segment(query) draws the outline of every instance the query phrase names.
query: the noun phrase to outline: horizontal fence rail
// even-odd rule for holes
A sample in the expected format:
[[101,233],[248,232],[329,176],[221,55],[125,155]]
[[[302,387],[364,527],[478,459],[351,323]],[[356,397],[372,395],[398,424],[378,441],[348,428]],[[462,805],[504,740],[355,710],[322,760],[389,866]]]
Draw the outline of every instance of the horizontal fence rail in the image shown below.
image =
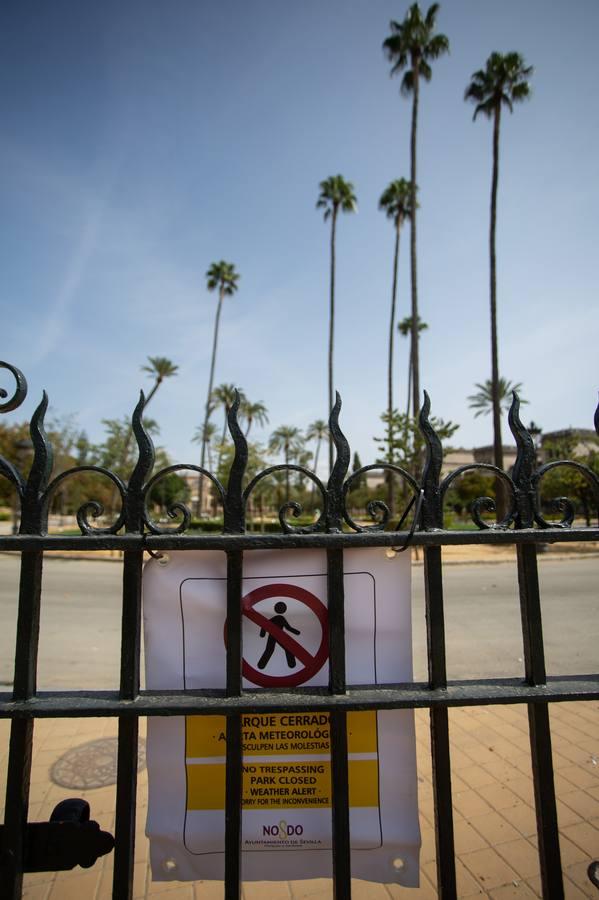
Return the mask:
[[[539,493],[545,475],[560,466],[573,470],[588,483],[599,510],[599,479],[591,469],[574,460],[555,460],[538,466],[534,441],[519,418],[519,399],[514,395],[508,421],[517,447],[517,459],[509,474],[483,462],[462,466],[442,477],[443,450],[430,418],[430,400],[426,394],[419,421],[425,456],[421,480],[391,462],[366,466],[348,476],[351,449],[339,425],[341,402],[338,394],[329,422],[336,460],[326,485],[315,473],[296,465],[276,465],[247,479],[248,444],[238,422],[239,396],[227,415],[235,455],[225,485],[200,465],[173,465],[153,474],[156,453],[143,422],[143,392],[132,416],[132,430],[137,446],[137,461],[128,481],[101,466],[83,465],[53,475],[53,449],[43,426],[48,403],[45,393],[30,422],[33,462],[26,479],[10,461],[0,458],[0,474],[13,485],[20,512],[19,534],[0,536],[0,550],[22,554],[13,692],[0,693],[0,717],[11,719],[6,806],[0,861],[1,897],[20,898],[24,872],[86,864],[112,849],[113,839],[89,821],[89,809],[79,806],[56,815],[69,816],[70,840],[82,848],[78,859],[64,852],[50,856],[40,828],[53,823],[27,823],[34,721],[43,717],[113,716],[119,723],[113,898],[125,900],[132,898],[135,847],[138,725],[140,716],[227,715],[227,743],[224,882],[226,898],[239,900],[243,875],[241,850],[242,744],[242,713],[324,710],[331,714],[332,778],[333,891],[337,899],[351,897],[351,863],[348,790],[347,711],[429,708],[439,896],[457,897],[454,844],[448,711],[450,707],[513,703],[527,704],[543,897],[555,900],[564,896],[554,782],[549,717],[549,702],[599,699],[599,674],[546,677],[537,558],[539,544],[599,541],[599,524],[575,529],[573,502],[560,496],[551,504],[559,520],[546,520]],[[330,663],[329,687],[250,691],[242,689],[241,607],[244,553],[256,550],[320,549],[326,551]],[[163,554],[176,550],[221,550],[227,555],[227,646],[226,685],[222,690],[140,691],[141,591],[144,553]],[[123,550],[120,690],[116,691],[37,691],[36,679],[44,551]],[[410,545],[423,548],[428,670],[427,683],[346,686],[345,666],[344,549],[381,546],[402,550]],[[445,622],[443,598],[443,547],[454,545],[515,545],[524,655],[523,678],[447,681]],[[222,508],[222,534],[205,534],[192,530],[191,510],[178,501],[166,510],[174,524],[165,526],[153,520],[150,495],[162,478],[184,471],[209,479]],[[248,533],[246,515],[253,494],[262,480],[274,474],[293,472],[309,480],[319,498],[320,510],[309,525],[292,523],[303,512],[298,502],[288,499],[279,510],[280,534]],[[91,497],[76,512],[80,535],[48,535],[48,518],[53,496],[69,477],[91,472],[107,480],[120,503],[111,525],[96,524],[104,509]],[[495,502],[482,496],[471,505],[475,530],[449,531],[444,528],[444,498],[456,478],[473,471],[492,476],[503,485],[504,506],[499,523],[483,517],[495,514]],[[349,504],[350,490],[373,468],[402,481],[412,515],[412,527],[401,530],[406,514],[394,528],[390,509],[381,499],[367,503],[368,525],[355,522]],[[15,378],[12,395],[1,389],[0,413],[17,409],[26,398],[27,382],[16,366],[0,363]],[[599,407],[595,414],[595,428],[599,434]]]

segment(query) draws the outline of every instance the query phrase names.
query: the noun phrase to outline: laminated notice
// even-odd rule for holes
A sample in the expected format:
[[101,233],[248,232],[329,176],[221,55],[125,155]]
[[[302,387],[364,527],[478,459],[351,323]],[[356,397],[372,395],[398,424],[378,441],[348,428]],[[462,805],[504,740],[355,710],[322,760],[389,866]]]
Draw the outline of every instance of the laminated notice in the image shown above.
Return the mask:
[[[328,711],[242,714],[242,880],[290,880],[331,876],[332,837],[331,750]],[[227,725],[225,715],[148,718],[147,754],[149,793],[147,825],[153,880],[223,879],[224,873],[225,789]],[[352,875],[364,880],[418,886],[420,833],[418,822],[416,760],[413,710],[349,711],[346,715]],[[328,644],[326,556],[322,551],[296,550],[289,552],[254,551],[244,555],[242,592],[243,688],[249,690],[328,685]],[[226,677],[226,558],[223,552],[169,552],[167,565],[151,559],[144,568],[143,589],[146,683],[149,690],[224,688]],[[389,558],[383,549],[371,548],[344,552],[346,667],[348,685],[408,682],[412,680],[410,559],[408,553]]]

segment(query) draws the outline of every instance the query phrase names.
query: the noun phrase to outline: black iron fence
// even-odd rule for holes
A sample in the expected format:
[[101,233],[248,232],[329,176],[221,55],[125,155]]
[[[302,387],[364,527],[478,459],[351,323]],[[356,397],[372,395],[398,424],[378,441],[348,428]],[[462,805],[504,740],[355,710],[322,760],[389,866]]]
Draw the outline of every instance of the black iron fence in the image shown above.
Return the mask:
[[[2,829],[1,897],[20,898],[24,872],[65,869],[90,864],[114,847],[113,898],[132,897],[138,760],[139,716],[220,714],[227,716],[224,895],[230,900],[241,896],[242,713],[321,710],[330,713],[334,897],[351,898],[351,870],[346,713],[350,710],[429,708],[439,897],[456,898],[456,887],[448,708],[489,704],[527,704],[543,897],[555,899],[564,897],[549,720],[549,702],[599,699],[599,674],[546,677],[537,558],[539,544],[599,540],[599,527],[573,527],[574,509],[568,498],[555,498],[556,522],[543,517],[539,490],[544,474],[561,465],[575,469],[589,484],[599,508],[599,478],[580,462],[554,460],[538,468],[533,440],[519,419],[519,402],[515,396],[508,421],[517,446],[517,460],[510,475],[484,463],[463,466],[441,479],[443,448],[429,420],[430,403],[427,395],[419,419],[426,455],[421,481],[395,464],[367,466],[348,477],[351,450],[339,426],[339,396],[329,421],[337,455],[327,484],[301,466],[271,466],[243,486],[249,448],[237,420],[238,400],[229,412],[229,428],[236,452],[225,488],[214,475],[194,465],[169,466],[153,476],[154,448],[142,422],[143,393],[131,420],[139,457],[127,483],[114,473],[96,466],[79,466],[53,477],[52,448],[44,430],[46,395],[32,417],[33,463],[27,479],[9,462],[0,458],[0,473],[12,484],[20,505],[20,534],[0,537],[0,550],[22,554],[13,693],[0,693],[0,715],[12,719],[8,764],[5,823]],[[319,548],[326,551],[330,664],[329,688],[242,691],[242,585],[244,553],[259,549]],[[140,690],[141,596],[143,554],[175,550],[220,550],[227,555],[227,654],[225,690],[154,691]],[[44,550],[123,550],[120,690],[43,692],[36,689],[36,678]],[[359,547],[405,547],[409,543],[423,550],[428,660],[428,682],[347,687],[345,671],[344,550]],[[524,656],[523,678],[447,681],[442,559],[443,546],[464,545],[516,545]],[[28,823],[28,803],[35,718],[103,716],[119,718],[115,839],[89,820],[89,808],[81,801],[60,804],[49,823]],[[310,478],[321,498],[319,518],[307,526],[291,522],[302,510],[291,500],[280,509],[280,534],[253,534],[246,531],[246,512],[251,495],[263,478],[288,469]],[[175,523],[167,528],[152,519],[148,495],[161,478],[186,469],[210,479],[222,505],[223,529],[220,535],[189,531],[191,512],[180,502],[167,511]],[[109,527],[93,525],[104,510],[91,498],[76,513],[80,535],[48,535],[48,516],[53,496],[64,480],[82,472],[95,472],[109,481],[121,499],[120,511]],[[502,481],[508,506],[501,522],[487,522],[483,514],[495,511],[491,498],[478,498],[471,507],[476,530],[444,530],[443,500],[454,480],[469,470],[481,470]],[[358,524],[348,510],[348,493],[359,478],[372,468],[385,469],[404,481],[412,500],[412,529],[391,528],[389,508],[379,499],[368,504],[369,525]],[[18,408],[27,393],[25,378],[14,366],[0,363],[17,381],[11,398],[3,391],[2,413]],[[599,408],[594,423],[599,433]]]

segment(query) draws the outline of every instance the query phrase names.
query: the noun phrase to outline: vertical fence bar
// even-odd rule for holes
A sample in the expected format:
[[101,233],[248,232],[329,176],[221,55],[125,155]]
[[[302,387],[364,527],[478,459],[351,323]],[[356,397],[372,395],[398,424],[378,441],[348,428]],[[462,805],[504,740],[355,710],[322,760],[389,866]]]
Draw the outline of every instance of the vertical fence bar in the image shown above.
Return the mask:
[[[2,887],[2,897],[13,900],[21,897],[24,865],[24,840],[27,823],[31,770],[34,724],[33,718],[25,719],[13,719],[11,724],[2,854],[0,858],[0,883]],[[25,700],[35,695],[36,687],[43,560],[43,551],[24,551],[21,557],[18,616],[17,622],[13,695],[14,700]]]
[[[137,717],[119,717],[114,865],[113,886],[113,900],[131,900],[133,891],[137,785],[139,723]],[[140,683],[141,616],[141,599],[143,551],[124,551],[123,571],[121,647],[120,700],[132,700],[138,695]]]
[[[434,800],[438,896],[446,900],[454,900],[457,896],[453,821],[448,714],[448,708],[435,707],[430,710],[432,773]],[[424,552],[425,601],[426,614],[429,682],[431,688],[445,688],[447,683],[441,547],[425,547]]]
[[[537,827],[539,856],[543,897],[547,900],[563,900],[564,893],[556,802],[548,703],[528,703],[529,729]],[[518,575],[524,649],[525,676],[530,685],[542,685],[546,683],[546,678],[536,545],[518,545],[517,549]]]
[[[238,714],[227,716],[226,765],[225,815],[225,900],[239,900],[241,893],[242,785],[242,717]],[[226,686],[227,696],[240,696],[242,687],[242,615],[241,611],[243,568],[243,551],[232,551],[227,554],[227,641]]]
[[[348,900],[351,896],[351,849],[350,845],[347,717],[345,712],[335,710],[330,713],[331,778],[332,800],[333,890],[334,900]],[[346,690],[345,627],[343,550],[328,550],[327,555],[327,580],[329,635],[329,689],[334,694],[343,694]]]

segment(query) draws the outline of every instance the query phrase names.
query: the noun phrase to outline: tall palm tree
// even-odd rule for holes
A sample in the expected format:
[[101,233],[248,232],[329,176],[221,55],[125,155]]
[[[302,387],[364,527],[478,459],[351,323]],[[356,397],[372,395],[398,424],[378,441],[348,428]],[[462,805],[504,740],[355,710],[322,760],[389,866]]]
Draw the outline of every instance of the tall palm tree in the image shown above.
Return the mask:
[[[384,210],[388,218],[392,220],[395,228],[395,239],[391,307],[389,337],[388,364],[388,436],[389,450],[391,453],[391,442],[393,403],[393,364],[397,279],[399,250],[400,230],[405,220],[411,217],[411,185],[406,179],[402,178],[390,183],[381,196],[379,203],[379,209]],[[392,502],[391,481],[389,487],[389,501]]]
[[410,147],[411,167],[410,177],[411,197],[411,234],[410,247],[411,269],[411,311],[413,326],[411,336],[411,349],[413,380],[413,409],[417,410],[420,404],[419,356],[417,323],[419,318],[418,311],[416,236],[416,208],[417,172],[416,167],[420,77],[429,82],[433,73],[429,63],[449,51],[449,40],[444,34],[434,34],[439,3],[432,3],[423,19],[419,4],[413,3],[401,23],[393,20],[390,23],[391,35],[382,43],[388,59],[392,63],[391,72],[392,76],[405,70],[401,84],[401,93],[407,96],[412,95],[412,114]]
[[146,372],[156,380],[145,401],[146,408],[163,381],[167,378],[176,376],[179,366],[172,363],[167,357],[154,356],[156,357],[148,357],[148,365],[141,366],[141,371]]
[[[413,373],[412,358],[412,341],[410,341],[410,349],[408,371],[408,384],[407,395],[406,416],[409,417],[410,415],[412,377]],[[402,337],[407,337],[412,335],[412,316],[407,316],[398,323],[398,330]],[[428,324],[419,319],[418,322],[418,336],[423,331],[428,329]],[[413,416],[416,417],[418,413],[418,408],[413,409]]]
[[[297,427],[281,425],[271,435],[269,442],[269,450],[272,452],[283,452],[285,465],[289,465],[290,462],[302,448],[300,443],[302,436],[300,431]],[[285,470],[286,500],[288,503],[290,494],[289,489],[289,470]]]
[[306,433],[306,441],[316,440],[316,446],[314,455],[313,470],[316,475],[317,473],[318,461],[322,441],[327,435],[329,430],[327,424],[324,420],[318,419],[308,426]]
[[[206,428],[208,424],[211,412],[211,398],[212,394],[220,318],[224,297],[233,295],[237,289],[237,283],[240,277],[233,264],[221,260],[217,263],[213,263],[206,273],[208,291],[218,290],[218,300],[215,321],[211,362],[203,426],[203,436],[200,465],[204,468],[206,452]],[[197,514],[201,515],[203,496],[203,476],[200,475],[197,509]]]
[[259,425],[266,425],[269,421],[266,406],[260,402],[253,403],[246,399],[242,401],[240,410],[247,422],[245,436],[248,436],[252,425],[255,421]]
[[205,430],[201,427],[198,427],[192,439],[192,442],[200,444],[203,442],[205,436],[207,449],[208,465],[209,471],[213,471],[211,450],[212,442],[216,432],[216,424],[209,422]]
[[[483,383],[476,383],[475,387],[479,389],[476,393],[467,397],[469,407],[476,410],[475,417],[482,415],[487,415],[494,411],[494,393],[492,380],[488,379]],[[512,391],[520,394],[522,387],[522,383],[512,383],[508,380],[500,376],[497,384],[500,406],[505,411],[509,411],[512,400]],[[520,403],[525,405],[528,401],[520,397]]]
[[223,424],[217,463],[217,470],[220,469],[220,465],[227,432],[228,415],[235,399],[236,392],[239,393],[242,403],[245,399],[244,392],[231,383],[222,383],[212,390],[211,401],[211,410],[219,405],[223,407]]
[[[324,221],[331,219],[331,227],[330,250],[331,257],[330,270],[330,306],[329,329],[328,366],[328,413],[333,409],[333,359],[334,337],[335,301],[335,249],[337,216],[340,210],[347,213],[355,212],[357,208],[357,202],[354,192],[353,183],[346,181],[340,174],[323,180],[319,186],[320,192],[316,207],[324,209]],[[329,471],[333,468],[333,440],[329,436]]]
[[502,449],[497,326],[496,287],[496,224],[500,125],[502,105],[506,106],[512,113],[514,103],[522,101],[530,96],[530,87],[527,80],[533,72],[533,67],[525,65],[523,57],[519,53],[511,52],[503,55],[494,51],[488,58],[485,68],[473,73],[470,84],[466,87],[464,99],[476,103],[473,119],[481,112],[493,121],[493,156],[489,238],[490,262],[491,369],[494,445],[494,464],[503,470],[503,453]]

